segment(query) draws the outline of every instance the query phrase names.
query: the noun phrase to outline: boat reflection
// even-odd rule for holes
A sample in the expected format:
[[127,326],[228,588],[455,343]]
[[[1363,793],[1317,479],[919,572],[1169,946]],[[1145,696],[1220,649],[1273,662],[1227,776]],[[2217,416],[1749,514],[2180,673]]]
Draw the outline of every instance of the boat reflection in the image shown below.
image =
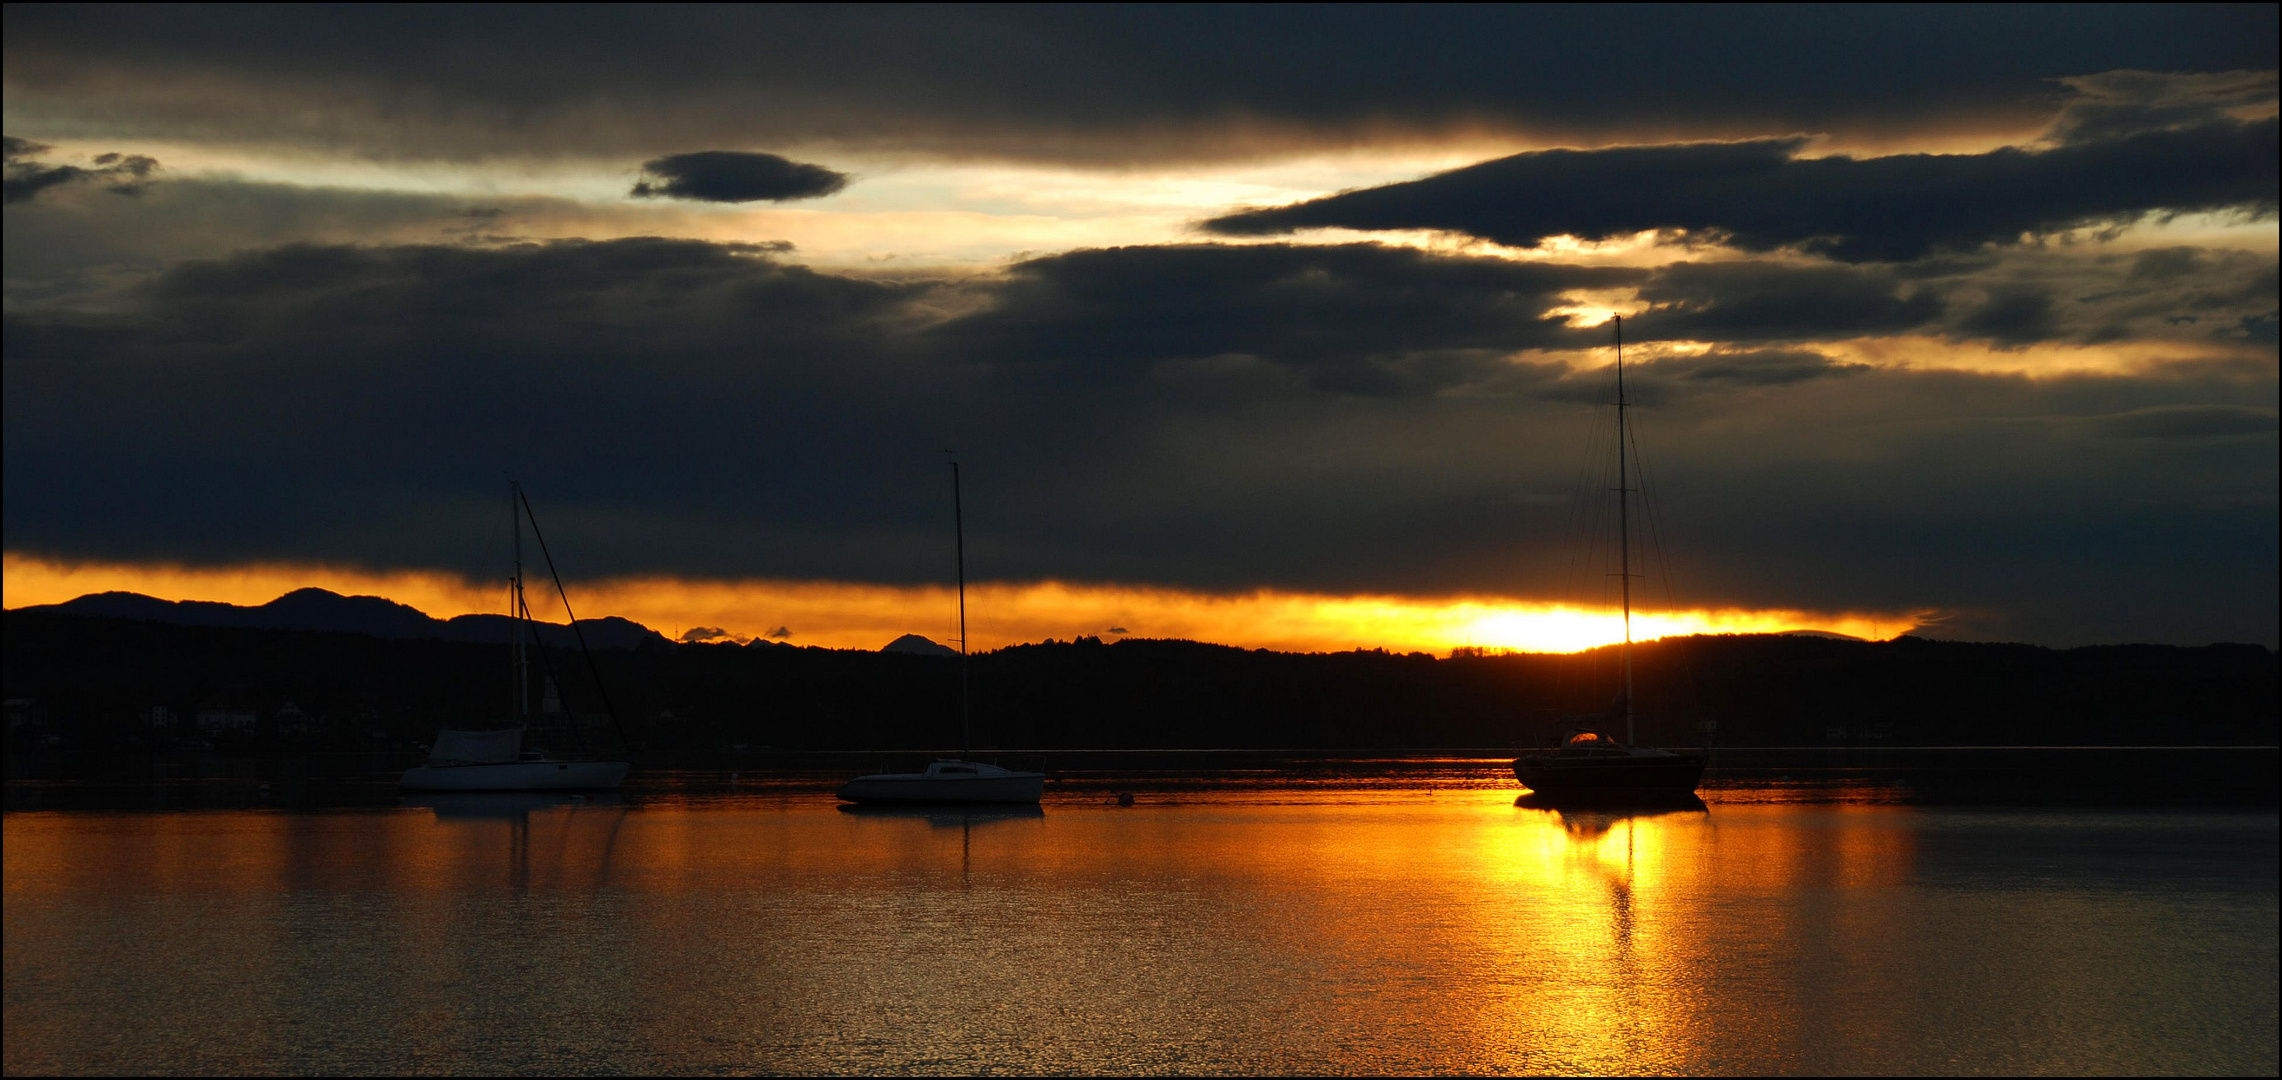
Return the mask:
[[1679,814],[1707,814],[1708,805],[1691,793],[1647,802],[1635,799],[1618,802],[1580,801],[1573,797],[1555,799],[1536,793],[1527,793],[1515,798],[1514,807],[1549,812],[1559,820],[1566,832],[1577,838],[1596,838],[1605,834],[1619,822]]
[[843,804],[837,806],[839,813],[853,817],[869,818],[921,820],[936,828],[959,828],[993,824],[1006,821],[1041,819],[1046,815],[1038,804],[915,805]]
[[558,792],[462,792],[412,795],[400,799],[400,804],[409,807],[428,807],[438,821],[491,821],[527,824],[531,811],[564,808],[575,811],[583,808],[624,806],[621,798],[615,791],[586,795]]
[[620,833],[630,809],[616,792],[586,794],[557,792],[456,792],[412,794],[400,800],[403,806],[428,808],[442,833],[411,857],[439,869],[448,864],[447,878],[468,882],[490,880],[520,891],[534,887],[599,888],[610,879]]

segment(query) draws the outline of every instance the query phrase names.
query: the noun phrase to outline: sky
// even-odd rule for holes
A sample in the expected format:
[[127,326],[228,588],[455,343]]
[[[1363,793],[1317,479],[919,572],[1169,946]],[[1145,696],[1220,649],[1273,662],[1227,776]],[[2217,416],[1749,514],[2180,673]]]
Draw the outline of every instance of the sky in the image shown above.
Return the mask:
[[1795,629],[2043,643],[2277,641],[2277,22],[2275,6],[1673,7],[237,7],[8,5],[4,34],[5,602],[11,608],[112,588],[255,604],[303,584],[389,596],[439,615],[503,609],[510,476],[523,482],[584,616],[619,613],[676,636],[875,648],[902,632],[956,637],[950,460],[960,462],[973,645],[1079,636],[1187,637],[1269,648],[1580,648],[1619,636],[1608,569],[1616,328],[1644,483],[1639,633]]

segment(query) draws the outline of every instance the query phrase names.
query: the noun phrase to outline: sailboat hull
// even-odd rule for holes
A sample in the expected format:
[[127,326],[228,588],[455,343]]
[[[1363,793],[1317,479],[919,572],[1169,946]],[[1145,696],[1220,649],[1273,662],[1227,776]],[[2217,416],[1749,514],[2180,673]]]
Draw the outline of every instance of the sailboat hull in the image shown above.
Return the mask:
[[416,766],[406,770],[400,781],[400,791],[576,791],[616,789],[629,772],[629,763],[589,761],[517,761],[497,763]]
[[1649,757],[1565,758],[1557,755],[1517,758],[1513,768],[1518,781],[1540,794],[1552,796],[1575,794],[1616,795],[1638,794],[1654,796],[1690,794],[1698,787],[1707,763],[1702,757],[1675,755]]

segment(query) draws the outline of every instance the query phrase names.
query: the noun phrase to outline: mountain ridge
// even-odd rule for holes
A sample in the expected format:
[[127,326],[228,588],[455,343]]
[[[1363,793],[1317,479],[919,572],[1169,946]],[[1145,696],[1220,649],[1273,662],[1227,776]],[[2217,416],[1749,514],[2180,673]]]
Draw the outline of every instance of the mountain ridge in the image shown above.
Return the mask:
[[[41,611],[157,622],[171,625],[357,633],[379,638],[487,643],[506,641],[512,635],[511,617],[501,614],[467,614],[441,620],[406,604],[371,595],[344,595],[313,586],[290,591],[262,605],[239,605],[214,601],[170,601],[128,591],[93,592],[61,603],[10,609],[25,612]],[[576,621],[589,647],[603,649],[637,648],[671,644],[660,632],[617,615]],[[575,647],[579,642],[570,625],[533,620],[541,640],[550,647]]]

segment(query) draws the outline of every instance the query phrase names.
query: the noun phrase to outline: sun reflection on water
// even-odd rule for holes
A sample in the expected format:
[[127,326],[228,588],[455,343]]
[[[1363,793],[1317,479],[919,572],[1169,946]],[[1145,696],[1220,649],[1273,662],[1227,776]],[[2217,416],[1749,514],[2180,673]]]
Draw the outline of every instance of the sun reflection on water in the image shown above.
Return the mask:
[[[8,814],[5,841],[10,1072],[52,1072],[65,1062],[119,1072],[432,1071],[506,1066],[616,1071],[1484,1073],[1951,1071],[2113,1071],[2133,1061],[2204,1072],[2240,1059],[2151,1056],[2106,1034],[2259,1011],[2241,987],[2180,996],[2177,1010],[2080,972],[2210,946],[2157,895],[1925,890],[1924,813],[1907,807],[1744,805],[1638,812],[1517,806],[1511,791],[1188,790],[1134,806],[1054,802],[1026,815],[840,812],[828,798],[795,794],[645,800],[428,800],[354,813]],[[2072,1027],[2025,1050],[2004,1009],[2025,994]]]

